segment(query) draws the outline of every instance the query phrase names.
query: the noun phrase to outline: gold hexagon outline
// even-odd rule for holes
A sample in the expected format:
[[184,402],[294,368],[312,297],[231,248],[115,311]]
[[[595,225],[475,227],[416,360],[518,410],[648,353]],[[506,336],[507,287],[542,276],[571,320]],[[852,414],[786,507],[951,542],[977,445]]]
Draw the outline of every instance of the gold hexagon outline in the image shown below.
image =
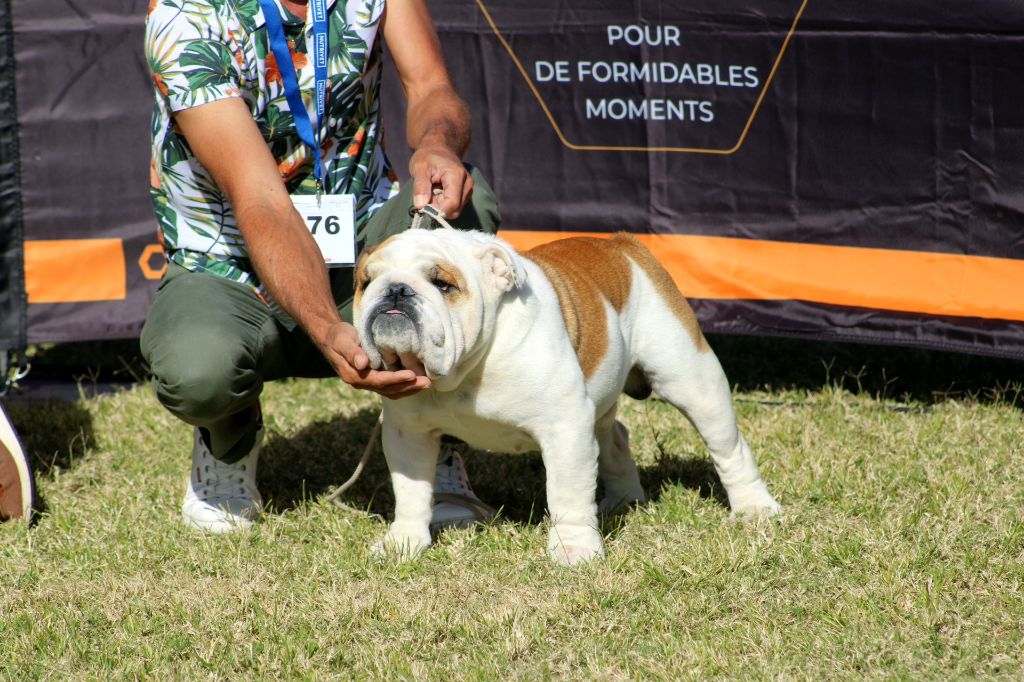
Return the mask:
[[150,265],[150,261],[153,256],[158,254],[163,255],[163,247],[159,244],[147,244],[138,259],[137,263],[145,279],[150,280],[159,280],[167,270],[168,265],[166,259],[160,269],[153,269]]
[[809,0],[803,0],[796,14],[768,76],[736,144],[732,148],[722,149],[679,147],[652,147],[577,145],[567,140],[543,98],[526,70],[494,21],[482,0],[475,0],[492,30],[510,56],[537,100],[562,144],[573,151],[632,151],[655,152],[699,153],[719,155],[731,155],[741,148],[758,113],[765,96],[773,81],[774,77]]

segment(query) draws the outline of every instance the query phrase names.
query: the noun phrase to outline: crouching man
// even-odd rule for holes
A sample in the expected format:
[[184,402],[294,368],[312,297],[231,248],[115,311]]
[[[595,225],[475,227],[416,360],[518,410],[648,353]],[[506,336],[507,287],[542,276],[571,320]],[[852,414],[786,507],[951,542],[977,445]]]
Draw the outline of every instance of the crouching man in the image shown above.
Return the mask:
[[[494,196],[482,176],[460,161],[469,141],[469,115],[451,84],[424,0],[263,0],[241,3],[224,0],[152,0],[147,20],[146,51],[156,90],[152,135],[151,193],[169,263],[142,333],[141,348],[152,369],[157,398],[173,414],[193,426],[191,477],[181,509],[186,524],[215,533],[248,527],[261,513],[262,500],[254,479],[264,433],[260,395],[265,382],[288,377],[339,377],[351,386],[398,400],[426,388],[430,381],[409,371],[372,371],[351,324],[352,269],[325,267],[325,252],[335,247],[315,240],[295,205],[313,194],[352,195],[351,216],[359,249],[373,245],[410,226],[410,208],[433,204],[461,228],[496,232],[500,221]],[[406,95],[411,182],[400,189],[381,143],[380,86],[382,38],[386,40]],[[434,527],[467,524],[480,517],[480,503],[467,482],[457,441],[450,441],[439,457],[436,486],[446,499],[434,507]]]

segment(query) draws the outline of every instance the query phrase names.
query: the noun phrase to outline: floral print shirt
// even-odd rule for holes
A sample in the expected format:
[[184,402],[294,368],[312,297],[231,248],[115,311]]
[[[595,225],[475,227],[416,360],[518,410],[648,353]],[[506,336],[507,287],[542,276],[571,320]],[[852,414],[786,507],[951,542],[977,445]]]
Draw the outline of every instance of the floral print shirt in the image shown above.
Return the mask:
[[[151,0],[146,25],[146,54],[155,87],[155,105],[152,120],[151,196],[158,220],[162,242],[169,259],[190,270],[208,272],[254,287],[266,300],[270,298],[253,270],[230,203],[194,155],[173,121],[174,112],[233,96],[244,100],[279,166],[279,173],[292,194],[314,194],[313,151],[300,141],[290,112],[277,62],[271,49],[259,0]],[[380,104],[381,47],[377,35],[386,0],[328,0],[329,30],[328,97],[319,135],[326,192],[354,194],[357,231],[383,202],[398,193],[398,184],[382,147]],[[301,92],[314,128],[318,125],[314,97],[314,68],[306,45],[313,45],[311,16],[305,23],[277,1]]]

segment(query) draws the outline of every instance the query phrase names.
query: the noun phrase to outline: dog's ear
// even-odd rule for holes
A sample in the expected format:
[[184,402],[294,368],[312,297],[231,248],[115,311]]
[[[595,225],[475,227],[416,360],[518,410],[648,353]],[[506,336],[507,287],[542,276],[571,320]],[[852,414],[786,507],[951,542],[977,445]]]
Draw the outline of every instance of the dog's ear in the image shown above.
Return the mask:
[[506,292],[522,287],[526,280],[526,272],[518,255],[512,248],[500,241],[495,240],[482,245],[477,251],[477,255],[481,261],[485,282],[493,286],[499,291]]

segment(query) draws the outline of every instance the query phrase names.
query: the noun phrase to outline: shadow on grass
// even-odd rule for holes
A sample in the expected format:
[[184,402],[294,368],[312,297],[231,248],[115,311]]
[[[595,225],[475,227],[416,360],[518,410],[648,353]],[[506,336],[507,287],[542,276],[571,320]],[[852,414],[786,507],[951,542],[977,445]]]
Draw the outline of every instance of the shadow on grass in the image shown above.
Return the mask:
[[[17,433],[36,480],[50,476],[57,470],[71,469],[77,461],[82,459],[95,444],[93,427],[91,415],[79,403],[52,400],[33,402],[12,401],[4,406]],[[45,512],[49,508],[37,485],[34,505],[37,512]]]
[[709,456],[690,453],[683,455],[672,455],[660,457],[656,464],[649,466],[638,466],[642,485],[650,501],[657,501],[665,487],[679,486],[689,490],[695,490],[701,498],[713,500],[728,509],[728,499],[712,462]]
[[[355,469],[370,436],[377,416],[376,410],[364,410],[352,417],[314,423],[288,438],[271,435],[261,453],[258,484],[272,512],[280,513],[294,508],[302,502],[323,496],[348,479]],[[469,450],[464,459],[474,489],[480,498],[500,510],[500,518],[505,521],[533,525],[543,522],[546,506],[544,465],[540,453],[509,454]],[[640,468],[641,481],[651,500],[657,500],[665,486],[682,486],[727,506],[725,495],[710,460],[690,453],[678,455],[668,454],[653,465]],[[393,516],[394,500],[386,464],[379,444],[358,481],[340,500],[352,507],[388,518]]]
[[[365,409],[350,417],[337,417],[331,420],[312,423],[290,437],[284,437],[271,433],[260,455],[258,485],[271,510],[280,512],[293,509],[304,500],[320,497],[348,479],[355,469],[370,437],[379,413],[374,409]],[[389,514],[393,507],[393,499],[385,461],[378,442],[377,448],[356,484],[344,495],[343,502],[352,507],[383,515]]]
[[[313,423],[290,437],[270,436],[260,456],[258,484],[272,511],[281,512],[294,508],[303,501],[326,495],[349,478],[355,469],[371,434],[379,412],[368,408],[349,418],[339,417],[329,421]],[[474,489],[483,500],[501,509],[501,518],[526,523],[538,523],[542,520],[546,502],[544,491],[544,467],[539,453],[509,455],[469,450],[466,454],[465,461]],[[346,505],[388,518],[393,516],[394,500],[385,460],[378,441],[375,451],[358,481],[341,499]]]

